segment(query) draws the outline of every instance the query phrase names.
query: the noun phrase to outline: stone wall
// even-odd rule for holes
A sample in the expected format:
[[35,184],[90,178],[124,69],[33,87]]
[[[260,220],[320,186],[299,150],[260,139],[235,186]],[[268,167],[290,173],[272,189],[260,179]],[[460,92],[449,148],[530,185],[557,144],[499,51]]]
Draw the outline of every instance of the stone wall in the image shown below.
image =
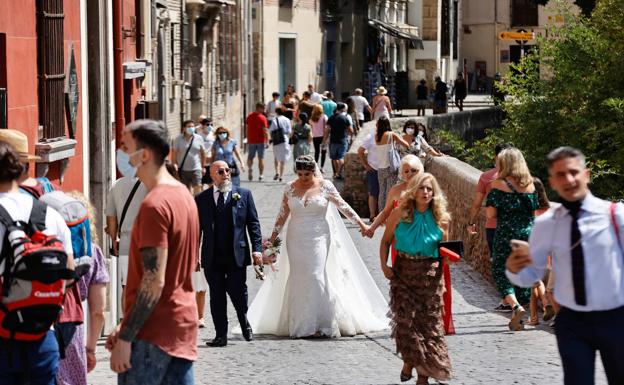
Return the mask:
[[491,265],[484,227],[485,223],[485,211],[483,207],[476,222],[479,232],[473,236],[468,233],[467,229],[470,219],[470,207],[475,194],[476,187],[481,171],[455,158],[450,157],[434,158],[426,162],[426,171],[432,173],[438,181],[448,200],[448,207],[452,217],[449,239],[454,240],[464,240],[465,260],[486,279],[492,282],[491,277]]

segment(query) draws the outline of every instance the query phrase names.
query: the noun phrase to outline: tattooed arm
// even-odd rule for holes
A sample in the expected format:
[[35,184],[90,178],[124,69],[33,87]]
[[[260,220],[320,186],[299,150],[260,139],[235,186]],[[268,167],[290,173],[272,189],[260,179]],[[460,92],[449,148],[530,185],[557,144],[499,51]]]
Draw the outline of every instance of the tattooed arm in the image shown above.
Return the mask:
[[140,249],[143,263],[143,276],[137,292],[135,302],[130,310],[119,334],[119,338],[128,342],[132,342],[151,314],[160,298],[165,282],[165,275],[168,256],[168,250],[164,248],[149,247],[149,248]]

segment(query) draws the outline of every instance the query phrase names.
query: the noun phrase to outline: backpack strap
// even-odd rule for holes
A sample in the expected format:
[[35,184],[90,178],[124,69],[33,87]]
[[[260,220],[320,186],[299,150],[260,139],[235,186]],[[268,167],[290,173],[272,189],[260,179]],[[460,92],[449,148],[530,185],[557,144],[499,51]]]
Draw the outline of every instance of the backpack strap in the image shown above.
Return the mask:
[[622,245],[620,233],[620,229],[619,229],[616,217],[615,212],[617,206],[617,202],[612,202],[610,206],[610,215],[612,224],[614,228],[615,233],[617,242],[622,253],[624,256],[624,250],[622,247]]
[[45,229],[45,222],[47,210],[47,205],[42,202],[38,200],[33,200],[33,206],[31,210],[29,221],[29,225],[31,226],[33,231],[39,231]]
[[129,206],[132,201],[135,194],[141,183],[141,181],[137,180],[133,187],[124,204],[119,222],[118,235],[121,231],[121,228],[124,222]]

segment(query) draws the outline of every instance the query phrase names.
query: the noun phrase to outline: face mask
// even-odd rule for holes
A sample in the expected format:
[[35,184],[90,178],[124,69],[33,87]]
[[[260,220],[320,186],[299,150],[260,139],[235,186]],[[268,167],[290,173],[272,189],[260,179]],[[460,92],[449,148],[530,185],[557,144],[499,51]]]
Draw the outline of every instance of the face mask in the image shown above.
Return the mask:
[[418,134],[419,137],[423,137],[424,136],[424,132],[423,131],[419,131]]
[[195,133],[195,128],[191,126],[188,127],[187,126],[185,130],[187,134],[191,135]]
[[413,135],[415,131],[413,128],[408,128],[407,127],[406,132],[408,135]]
[[228,135],[227,133],[219,133],[218,136],[221,141],[222,139],[222,141],[227,139]]
[[130,155],[119,148],[116,153],[116,164],[119,171],[123,176],[133,178],[136,174],[137,168],[130,164]]
[[206,129],[208,133],[209,133],[213,131],[213,127],[212,125],[208,125]]

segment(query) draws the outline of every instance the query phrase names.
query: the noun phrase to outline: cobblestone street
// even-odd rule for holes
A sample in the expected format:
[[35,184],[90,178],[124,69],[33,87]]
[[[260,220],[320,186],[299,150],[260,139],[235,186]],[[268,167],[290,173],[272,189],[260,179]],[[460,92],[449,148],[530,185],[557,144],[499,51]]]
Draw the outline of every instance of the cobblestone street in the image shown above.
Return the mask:
[[[204,341],[215,337],[208,306],[206,310],[206,329],[200,329],[199,358],[195,365],[195,384],[399,384],[400,359],[395,353],[395,345],[388,332],[336,339],[302,339],[294,340],[269,336],[256,336],[252,342],[245,342],[241,336],[230,336],[227,348],[208,348]],[[447,338],[453,369],[451,384],[561,384],[564,379],[552,329],[545,326],[529,327],[524,332],[512,333],[507,329],[507,316],[491,311],[498,303],[496,290],[466,264],[461,263],[452,267],[453,290],[453,313],[457,334]],[[252,189],[261,220],[263,234],[268,234],[272,228],[279,205],[284,184],[271,181],[259,182],[247,182],[245,173],[243,186]],[[382,292],[388,299],[388,285],[378,266],[378,246],[383,231],[378,231],[374,239],[363,239],[355,226],[347,224],[365,263]],[[90,384],[105,385],[116,384],[116,375],[109,370],[109,354],[104,349],[102,340],[98,347],[98,366],[89,378]],[[262,282],[255,279],[251,267],[248,271],[250,304]],[[597,384],[607,384],[599,358],[597,364]],[[265,179],[272,179],[272,161],[265,173]],[[230,304],[229,311],[230,320],[236,319],[234,310]],[[292,171],[284,179],[292,180]],[[269,152],[267,160],[273,160]]]

